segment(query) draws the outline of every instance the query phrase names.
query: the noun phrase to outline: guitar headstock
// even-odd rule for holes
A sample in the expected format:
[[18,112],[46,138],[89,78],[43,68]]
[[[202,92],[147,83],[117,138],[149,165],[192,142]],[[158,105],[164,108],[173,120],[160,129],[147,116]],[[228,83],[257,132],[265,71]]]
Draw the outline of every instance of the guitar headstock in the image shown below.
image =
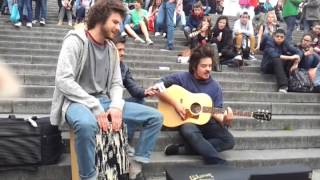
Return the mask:
[[252,112],[252,117],[258,120],[263,121],[271,121],[272,115],[272,113],[270,112],[267,111],[269,110],[259,110],[255,112]]

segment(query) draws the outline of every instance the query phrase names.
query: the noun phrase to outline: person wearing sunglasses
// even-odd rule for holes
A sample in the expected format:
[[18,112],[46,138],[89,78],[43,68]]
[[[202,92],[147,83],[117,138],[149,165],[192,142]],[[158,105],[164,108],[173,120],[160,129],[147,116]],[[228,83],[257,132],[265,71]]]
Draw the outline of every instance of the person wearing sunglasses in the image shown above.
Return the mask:
[[268,39],[265,45],[263,56],[261,64],[261,69],[263,73],[271,74],[275,74],[277,80],[278,86],[278,91],[283,93],[287,93],[288,87],[288,76],[290,72],[298,68],[298,65],[302,57],[302,53],[299,49],[294,47],[290,45],[285,36],[286,34],[283,29],[277,29],[274,33],[272,37]]

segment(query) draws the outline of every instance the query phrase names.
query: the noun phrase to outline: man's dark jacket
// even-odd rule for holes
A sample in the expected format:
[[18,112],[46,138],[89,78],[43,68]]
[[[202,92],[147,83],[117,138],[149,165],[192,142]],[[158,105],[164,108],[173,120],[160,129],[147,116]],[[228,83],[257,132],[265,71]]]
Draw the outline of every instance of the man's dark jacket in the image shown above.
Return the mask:
[[132,97],[137,98],[143,98],[145,97],[144,92],[144,88],[143,88],[140,86],[138,84],[133,78],[129,68],[125,63],[121,62],[120,63],[121,72],[123,84],[124,86],[128,91]]

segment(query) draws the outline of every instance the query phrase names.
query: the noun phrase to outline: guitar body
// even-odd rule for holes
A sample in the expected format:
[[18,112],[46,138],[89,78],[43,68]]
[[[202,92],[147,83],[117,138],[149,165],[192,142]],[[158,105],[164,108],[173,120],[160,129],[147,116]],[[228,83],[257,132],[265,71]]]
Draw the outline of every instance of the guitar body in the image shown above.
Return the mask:
[[163,125],[167,127],[177,127],[183,124],[187,123],[191,123],[199,125],[203,125],[209,121],[211,117],[211,111],[204,111],[204,108],[209,109],[207,108],[212,108],[213,104],[210,96],[204,93],[192,93],[177,85],[173,85],[165,90],[165,93],[175,100],[177,102],[181,103],[183,107],[187,110],[187,119],[183,120],[171,105],[159,100],[158,106],[158,110],[163,114]]

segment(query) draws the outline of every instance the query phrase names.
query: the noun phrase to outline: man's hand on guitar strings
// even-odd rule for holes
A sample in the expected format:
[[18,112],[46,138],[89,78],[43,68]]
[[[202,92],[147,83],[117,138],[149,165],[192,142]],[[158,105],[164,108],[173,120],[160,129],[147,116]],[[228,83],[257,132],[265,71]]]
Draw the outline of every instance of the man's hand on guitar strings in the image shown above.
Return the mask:
[[174,107],[176,111],[180,116],[184,121],[186,118],[186,111],[184,107],[179,103],[177,103]]
[[231,126],[233,119],[233,112],[231,108],[229,107],[228,106],[225,112],[224,111],[223,123],[225,126],[230,127],[231,127]]

